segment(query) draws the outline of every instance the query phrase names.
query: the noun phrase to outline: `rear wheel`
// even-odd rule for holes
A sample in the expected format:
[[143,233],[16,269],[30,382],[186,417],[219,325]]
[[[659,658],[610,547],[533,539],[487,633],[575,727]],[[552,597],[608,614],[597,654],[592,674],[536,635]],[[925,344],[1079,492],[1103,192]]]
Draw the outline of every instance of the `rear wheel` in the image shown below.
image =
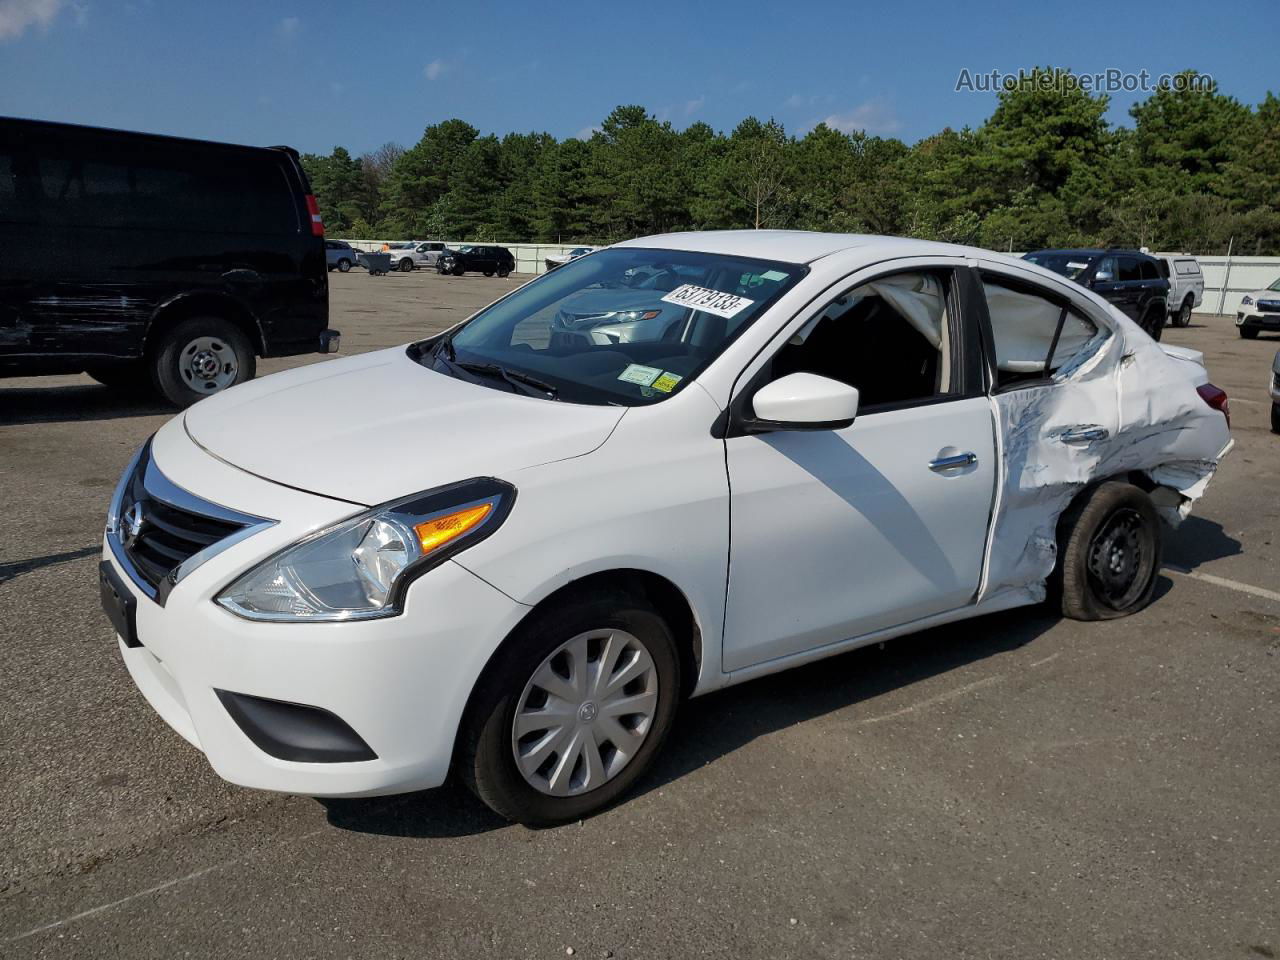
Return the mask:
[[1188,327],[1191,321],[1192,309],[1191,301],[1187,300],[1182,305],[1176,314],[1175,323],[1176,326],[1182,328]]
[[1149,309],[1145,315],[1141,324],[1142,328],[1156,341],[1160,341],[1167,315],[1167,309],[1162,307]]
[[518,642],[507,644],[487,670],[474,693],[461,734],[457,771],[481,800],[505,818],[531,825],[561,824],[596,812],[620,798],[650,766],[673,724],[680,687],[680,665],[672,632],[656,611],[642,600],[621,592],[579,597],[538,615],[521,627]]
[[1137,612],[1150,603],[1160,566],[1161,534],[1159,517],[1147,493],[1128,483],[1109,481],[1086,492],[1064,513],[1058,524],[1059,561],[1049,583],[1051,597],[1059,603],[1064,616],[1079,620],[1101,620],[1118,618]]
[[256,360],[252,346],[243,332],[232,323],[221,317],[196,317],[181,321],[162,334],[152,353],[152,374],[156,387],[170,402],[183,407],[252,378],[256,371]]
[[1260,330],[1256,327],[1245,325],[1240,325],[1238,329],[1240,337],[1246,339],[1257,339]]

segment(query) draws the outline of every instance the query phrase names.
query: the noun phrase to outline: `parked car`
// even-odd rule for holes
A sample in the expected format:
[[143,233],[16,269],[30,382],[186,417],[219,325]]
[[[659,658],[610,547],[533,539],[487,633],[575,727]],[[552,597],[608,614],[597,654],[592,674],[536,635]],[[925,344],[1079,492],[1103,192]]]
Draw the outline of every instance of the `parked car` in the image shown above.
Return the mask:
[[1111,249],[1105,250],[1072,249],[1068,250],[1042,250],[1025,254],[1024,258],[1088,287],[1121,310],[1158,342],[1161,337],[1168,313],[1169,282],[1163,275],[1156,259],[1139,251]]
[[579,247],[573,249],[567,253],[548,255],[544,259],[546,271],[550,272],[567,263],[593,252],[595,248],[591,247]]
[[338,332],[327,329],[328,293],[323,225],[297,154],[293,149],[248,147],[29,120],[0,118],[0,247],[5,251],[0,280],[0,376],[22,376],[84,372],[106,385],[127,388],[153,386],[174,404],[185,405],[254,377],[257,358],[337,350]]
[[1280,350],[1278,350],[1273,360],[1269,392],[1272,403],[1271,414],[1271,427],[1273,432],[1280,433]]
[[405,272],[409,272],[420,267],[435,266],[437,260],[446,247],[445,243],[438,241],[412,241],[389,245],[388,251],[392,256],[393,268]]
[[512,253],[505,247],[489,245],[464,245],[456,248],[448,247],[441,253],[436,262],[438,273],[460,276],[467,272],[479,272],[487,276],[497,275],[505,278],[514,270],[515,262]]
[[[655,761],[681,699],[926,627],[1045,600],[1068,617],[1096,621],[1129,615],[1151,602],[1160,568],[1161,524],[1185,517],[1231,445],[1226,394],[1211,384],[1197,352],[1160,346],[1097,294],[1033,264],[979,249],[902,239],[761,230],[648,237],[613,246],[530,282],[446,332],[409,345],[287,371],[203,403],[162,427],[128,464],[109,508],[101,569],[102,599],[124,661],[146,699],[228,779],[246,786],[321,796],[366,796],[439,786],[452,770],[499,814],[534,825],[576,820],[618,799]],[[624,276],[673,270],[685,281],[659,297],[683,314],[671,337],[561,348],[548,335],[561,304],[590,291],[632,308]]]
[[1204,278],[1197,260],[1189,255],[1154,255],[1162,275],[1169,281],[1170,287],[1167,297],[1168,319],[1174,326],[1185,327],[1189,325],[1193,309],[1203,304]]
[[662,298],[685,283],[699,279],[701,271],[672,264],[647,264],[626,271],[614,282],[586,289],[563,300],[551,322],[550,335],[552,345],[566,348],[585,343],[604,345],[623,342],[632,343],[659,341],[676,333],[670,328],[685,321],[688,311]]
[[350,246],[347,241],[326,239],[325,244],[327,266],[330,271],[336,269],[343,273],[347,272],[359,262],[359,252]]
[[1236,324],[1240,337],[1247,339],[1255,339],[1261,330],[1280,330],[1280,277],[1266,288],[1253,291],[1243,297],[1237,312]]

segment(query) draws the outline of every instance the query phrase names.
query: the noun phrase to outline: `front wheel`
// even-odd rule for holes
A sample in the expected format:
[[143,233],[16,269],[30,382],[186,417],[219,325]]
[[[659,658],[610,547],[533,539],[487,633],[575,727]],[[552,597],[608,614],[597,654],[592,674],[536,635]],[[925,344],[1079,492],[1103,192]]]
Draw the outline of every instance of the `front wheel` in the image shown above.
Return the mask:
[[463,276],[465,272],[463,268],[459,266],[454,268],[452,272],[453,276]]
[[1280,434],[1280,403],[1273,403],[1271,409],[1271,428],[1274,433]]
[[641,599],[621,593],[579,597],[533,618],[497,656],[479,683],[463,723],[457,770],[480,799],[503,817],[535,827],[563,823],[595,813],[619,799],[650,766],[672,726],[681,685],[680,664],[672,631],[658,613]]
[[1240,337],[1244,339],[1257,339],[1259,332],[1259,328],[1242,324],[1238,329]]
[[339,271],[343,273],[349,272],[352,266],[351,260],[343,258],[338,261],[337,267]]
[[497,274],[499,278],[504,278],[508,277],[511,271],[506,269],[500,269]]
[[1149,495],[1131,484],[1110,480],[1084,493],[1063,515],[1058,524],[1059,561],[1049,582],[1051,596],[1059,603],[1064,617],[1080,620],[1106,620],[1138,612],[1150,602],[1160,567],[1161,551],[1160,521]]
[[406,273],[410,272],[415,268],[412,260],[408,258],[404,258],[399,263],[399,270]]
[[256,360],[252,346],[243,332],[229,321],[220,317],[196,317],[181,321],[162,334],[152,353],[152,376],[157,389],[171,402],[184,408],[201,399],[253,378],[256,371]]

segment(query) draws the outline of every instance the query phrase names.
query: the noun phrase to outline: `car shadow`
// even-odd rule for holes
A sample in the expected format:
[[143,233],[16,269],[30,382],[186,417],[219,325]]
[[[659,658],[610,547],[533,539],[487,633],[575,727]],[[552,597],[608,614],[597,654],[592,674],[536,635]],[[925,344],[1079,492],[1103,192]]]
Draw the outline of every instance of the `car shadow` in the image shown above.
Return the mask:
[[1190,572],[1205,563],[1223,558],[1241,554],[1243,550],[1241,542],[1225,532],[1221,524],[1193,515],[1182,522],[1176,530],[1170,532],[1166,527],[1163,555],[1164,564]]
[[110,420],[145,416],[172,415],[177,408],[156,397],[138,393],[130,393],[95,384],[28,387],[0,387],[0,426],[39,423]]
[[[993,614],[928,630],[842,654],[689,701],[683,708],[656,767],[621,802],[660,788],[764,736],[873,699],[890,692],[973,663],[1012,651],[1033,642],[1061,619],[1040,606]],[[432,838],[455,837],[487,832],[508,825],[452,777],[444,787],[389,798],[321,799],[331,825],[349,831],[401,837]],[[1161,580],[1165,591],[1170,585],[1166,577]]]

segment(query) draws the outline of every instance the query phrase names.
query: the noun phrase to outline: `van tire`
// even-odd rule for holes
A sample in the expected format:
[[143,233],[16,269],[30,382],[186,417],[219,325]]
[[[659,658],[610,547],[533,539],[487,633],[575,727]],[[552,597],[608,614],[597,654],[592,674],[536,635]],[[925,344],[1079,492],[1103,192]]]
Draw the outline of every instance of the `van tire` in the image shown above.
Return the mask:
[[1116,619],[1140,611],[1150,602],[1160,570],[1162,533],[1159,517],[1149,496],[1135,485],[1109,480],[1082,493],[1063,514],[1058,523],[1058,561],[1048,583],[1049,602],[1059,607],[1064,617],[1085,621]]
[[256,359],[251,342],[238,327],[223,317],[203,316],[182,320],[161,334],[151,354],[153,382],[160,393],[170,402],[180,407],[187,407],[198,400],[253,378],[256,372]]

